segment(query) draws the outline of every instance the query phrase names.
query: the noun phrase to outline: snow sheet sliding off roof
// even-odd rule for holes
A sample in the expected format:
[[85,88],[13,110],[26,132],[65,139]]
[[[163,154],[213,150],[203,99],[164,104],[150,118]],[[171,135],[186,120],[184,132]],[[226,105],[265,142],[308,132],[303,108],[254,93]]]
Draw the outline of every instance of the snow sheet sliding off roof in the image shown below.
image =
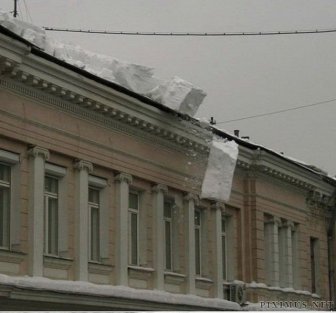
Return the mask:
[[12,18],[8,13],[0,12],[0,24],[38,47],[45,52],[59,59],[99,77],[122,86],[132,91],[147,97],[172,109],[191,116],[195,115],[206,94],[200,89],[194,86],[190,83],[178,77],[174,77],[169,80],[162,80],[154,76],[154,69],[145,66],[123,62],[109,56],[98,54],[85,50],[78,46],[62,43],[54,39],[47,36],[45,30],[29,23]]

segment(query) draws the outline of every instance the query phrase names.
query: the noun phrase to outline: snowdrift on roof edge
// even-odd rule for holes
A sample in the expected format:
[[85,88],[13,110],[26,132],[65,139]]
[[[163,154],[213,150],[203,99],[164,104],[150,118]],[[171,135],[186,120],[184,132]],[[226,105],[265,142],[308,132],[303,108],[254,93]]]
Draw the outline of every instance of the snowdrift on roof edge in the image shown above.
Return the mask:
[[194,116],[206,95],[204,91],[194,86],[190,83],[178,77],[174,77],[170,80],[162,80],[154,76],[154,69],[145,66],[123,62],[109,56],[98,54],[85,50],[79,46],[65,44],[47,36],[45,30],[37,26],[13,18],[7,13],[0,11],[0,24],[33,44],[37,46],[45,52],[59,59],[99,77],[115,83],[135,92],[159,102],[172,109],[191,116]]

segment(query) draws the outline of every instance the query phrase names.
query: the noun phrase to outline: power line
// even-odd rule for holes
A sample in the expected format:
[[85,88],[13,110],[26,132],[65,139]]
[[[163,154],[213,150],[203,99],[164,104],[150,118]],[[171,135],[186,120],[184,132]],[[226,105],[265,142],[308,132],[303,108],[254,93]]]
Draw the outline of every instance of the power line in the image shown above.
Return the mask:
[[282,35],[298,35],[311,34],[332,33],[336,32],[336,28],[328,29],[303,30],[285,31],[277,31],[255,32],[192,32],[147,32],[125,31],[119,31],[97,30],[90,30],[74,29],[62,28],[46,27],[42,27],[48,31],[62,32],[81,33],[94,34],[111,35],[119,35],[142,36],[183,36],[206,37],[210,37],[233,36],[259,36]]
[[244,120],[249,119],[257,118],[260,117],[273,115],[282,113],[290,111],[298,110],[309,107],[316,106],[329,103],[336,101],[336,98],[328,100],[327,100],[314,103],[306,105],[299,106],[287,109],[280,110],[276,111],[248,116],[240,118],[218,122],[215,124],[222,124],[227,123]]

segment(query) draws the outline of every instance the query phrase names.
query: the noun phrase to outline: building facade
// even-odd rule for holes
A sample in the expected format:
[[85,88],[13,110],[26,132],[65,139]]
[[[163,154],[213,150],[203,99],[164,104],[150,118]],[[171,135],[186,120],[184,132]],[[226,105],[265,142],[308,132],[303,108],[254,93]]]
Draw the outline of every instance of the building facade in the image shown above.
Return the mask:
[[[333,299],[334,209],[335,181],[324,173],[286,158],[267,149],[231,136],[211,127],[204,127],[197,121],[119,86],[101,79],[56,59],[0,26],[0,309],[25,308],[36,309],[141,309],[240,310],[244,304],[270,300],[301,300],[307,302]],[[230,202],[222,203],[199,198],[202,181],[207,164],[209,145],[213,133],[239,143],[239,155],[234,176]]]

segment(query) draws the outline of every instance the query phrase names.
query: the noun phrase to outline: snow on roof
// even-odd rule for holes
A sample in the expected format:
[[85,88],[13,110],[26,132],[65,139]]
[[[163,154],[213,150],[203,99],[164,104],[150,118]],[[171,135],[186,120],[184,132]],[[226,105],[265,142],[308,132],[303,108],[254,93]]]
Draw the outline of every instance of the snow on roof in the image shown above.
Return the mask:
[[54,280],[42,277],[32,277],[26,276],[16,277],[0,274],[0,284],[21,288],[33,289],[51,291],[91,295],[122,298],[156,302],[161,303],[193,306],[197,306],[207,308],[231,310],[239,310],[240,306],[236,303],[225,300],[212,298],[203,298],[198,296],[192,295],[172,294],[164,291],[135,289],[129,287],[106,285],[99,285],[88,282],[78,281],[58,280]]
[[154,69],[146,66],[136,64],[126,63],[112,57],[92,52],[85,50],[79,46],[63,43],[47,36],[45,30],[32,24],[13,18],[7,13],[0,11],[0,24],[29,42],[35,45],[48,54],[99,77],[117,84],[160,103],[172,109],[191,116],[194,116],[206,95],[204,91],[188,82],[178,77],[174,77],[169,80],[163,80],[154,76]]

